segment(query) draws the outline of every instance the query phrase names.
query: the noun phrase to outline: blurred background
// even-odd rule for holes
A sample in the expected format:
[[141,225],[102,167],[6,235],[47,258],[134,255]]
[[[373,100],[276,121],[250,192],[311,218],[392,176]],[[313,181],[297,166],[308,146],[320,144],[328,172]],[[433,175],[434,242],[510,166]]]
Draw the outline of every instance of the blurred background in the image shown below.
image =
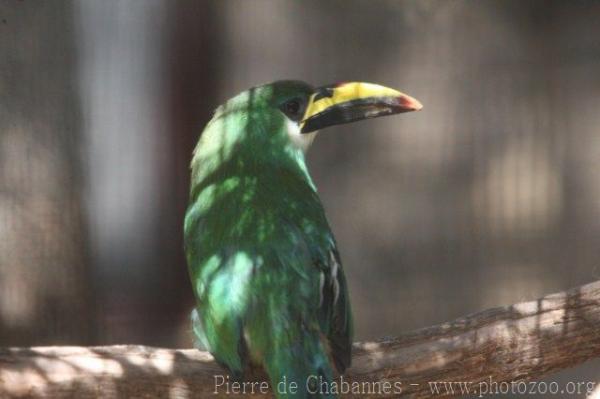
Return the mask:
[[[43,2],[4,0],[0,2],[0,345],[18,345],[135,343],[167,347],[191,347],[188,317],[193,301],[182,248],[182,222],[187,202],[190,154],[213,109],[231,96],[254,85],[291,77],[319,85],[344,80],[371,81],[397,88],[419,99],[425,105],[422,112],[332,128],[320,133],[309,155],[310,167],[339,244],[350,287],[358,340],[374,339],[445,321],[489,307],[510,304],[600,279],[600,3],[591,1],[362,1],[224,0],[216,1],[134,0],[93,0]],[[600,380],[600,361],[559,374],[564,381]]]

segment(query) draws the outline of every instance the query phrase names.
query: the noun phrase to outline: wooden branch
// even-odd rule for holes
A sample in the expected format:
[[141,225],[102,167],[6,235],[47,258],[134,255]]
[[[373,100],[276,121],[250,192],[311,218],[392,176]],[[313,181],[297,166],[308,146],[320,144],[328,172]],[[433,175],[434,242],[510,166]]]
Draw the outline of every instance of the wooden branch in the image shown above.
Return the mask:
[[[600,281],[571,290],[547,296],[538,300],[484,311],[446,323],[405,334],[395,339],[381,342],[356,344],[352,367],[344,377],[336,379],[338,388],[360,393],[360,397],[378,396],[382,393],[390,393],[394,396],[429,397],[453,394],[464,394],[467,385],[473,394],[499,386],[502,382],[535,379],[561,369],[573,366],[600,355]],[[260,381],[266,381],[266,376],[259,374],[252,376],[248,383],[237,388],[230,379],[228,395],[226,385],[215,386],[227,378],[224,370],[215,363],[209,354],[191,349],[182,350],[160,349],[137,346],[110,346],[106,347],[59,347],[9,348],[0,350],[0,397],[75,397],[79,398],[144,397],[196,398],[241,396],[242,387],[248,394],[253,386],[256,396],[269,397],[261,393]],[[433,384],[440,381],[453,382],[453,385]]]

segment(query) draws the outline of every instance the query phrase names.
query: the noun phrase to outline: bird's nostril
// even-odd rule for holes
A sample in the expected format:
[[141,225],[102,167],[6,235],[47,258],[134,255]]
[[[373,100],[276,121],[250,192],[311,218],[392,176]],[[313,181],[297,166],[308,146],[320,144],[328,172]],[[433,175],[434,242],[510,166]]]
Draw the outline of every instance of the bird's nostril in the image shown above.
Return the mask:
[[331,87],[323,87],[318,89],[314,98],[313,101],[317,101],[323,98],[329,98],[333,97],[334,93],[334,89]]

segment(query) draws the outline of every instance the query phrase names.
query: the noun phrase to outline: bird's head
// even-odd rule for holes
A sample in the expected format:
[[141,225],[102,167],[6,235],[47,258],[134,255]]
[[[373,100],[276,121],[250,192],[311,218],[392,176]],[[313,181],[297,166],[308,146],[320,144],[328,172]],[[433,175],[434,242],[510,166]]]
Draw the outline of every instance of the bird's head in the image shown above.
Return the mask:
[[192,167],[208,172],[223,163],[237,159],[238,163],[249,164],[282,162],[286,159],[303,161],[303,155],[310,146],[318,130],[331,126],[377,117],[419,110],[422,106],[419,101],[396,90],[375,84],[356,82],[344,82],[315,88],[303,82],[297,81],[279,81],[252,88],[234,97],[218,108],[204,131],[198,144]]

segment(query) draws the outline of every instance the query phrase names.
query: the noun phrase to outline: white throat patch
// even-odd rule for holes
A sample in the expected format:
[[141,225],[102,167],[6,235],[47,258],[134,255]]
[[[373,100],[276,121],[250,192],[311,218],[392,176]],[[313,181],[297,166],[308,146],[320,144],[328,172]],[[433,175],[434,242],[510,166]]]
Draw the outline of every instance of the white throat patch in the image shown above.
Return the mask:
[[286,118],[286,129],[289,137],[294,146],[300,149],[305,153],[311,145],[318,131],[313,132],[304,134],[300,132],[300,128],[297,123],[290,120]]

